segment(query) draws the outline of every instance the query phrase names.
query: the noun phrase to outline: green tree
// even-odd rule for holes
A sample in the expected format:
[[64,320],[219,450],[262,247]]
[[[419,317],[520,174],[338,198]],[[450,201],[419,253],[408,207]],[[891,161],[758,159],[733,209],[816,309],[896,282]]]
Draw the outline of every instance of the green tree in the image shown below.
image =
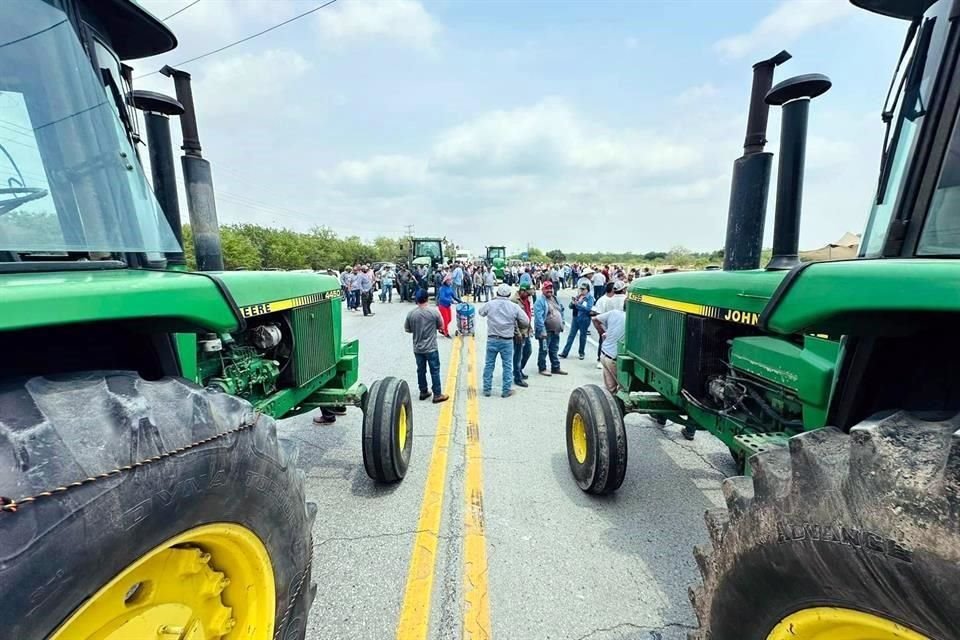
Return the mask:
[[566,261],[566,256],[563,251],[557,249],[546,252],[547,259],[548,257],[552,262],[556,263],[560,263]]
[[232,226],[223,226],[221,230],[221,242],[224,258],[224,267],[229,270],[241,269],[256,270],[260,268],[262,263],[260,252],[251,239],[240,230]]

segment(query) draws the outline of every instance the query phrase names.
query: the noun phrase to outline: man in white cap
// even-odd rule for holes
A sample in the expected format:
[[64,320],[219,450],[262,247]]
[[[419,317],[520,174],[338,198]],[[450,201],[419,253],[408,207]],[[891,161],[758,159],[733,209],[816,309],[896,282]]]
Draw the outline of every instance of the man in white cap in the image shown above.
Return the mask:
[[484,396],[490,397],[492,390],[492,380],[497,357],[499,354],[503,371],[502,398],[513,396],[512,385],[514,381],[513,372],[513,357],[515,328],[519,325],[523,329],[530,327],[530,321],[523,309],[511,301],[512,289],[509,285],[501,284],[496,288],[496,298],[485,304],[479,311],[479,315],[487,318],[487,338],[486,359],[482,379]]

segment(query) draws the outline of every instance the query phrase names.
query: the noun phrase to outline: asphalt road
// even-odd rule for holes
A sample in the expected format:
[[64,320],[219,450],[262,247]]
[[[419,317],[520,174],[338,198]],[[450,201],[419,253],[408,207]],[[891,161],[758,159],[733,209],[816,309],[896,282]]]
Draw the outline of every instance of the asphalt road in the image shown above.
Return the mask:
[[[661,428],[645,417],[627,416],[629,464],[625,483],[614,496],[599,498],[581,493],[569,473],[565,449],[564,422],[569,392],[578,385],[603,382],[589,349],[587,359],[563,361],[569,376],[538,377],[534,360],[527,366],[530,387],[507,399],[476,394],[484,356],[485,322],[478,319],[476,337],[440,341],[442,376],[449,381],[452,349],[460,349],[453,404],[442,415],[441,406],[414,400],[414,454],[405,480],[397,486],[377,486],[366,476],[362,463],[359,410],[353,409],[333,426],[317,427],[307,415],[282,421],[281,432],[299,442],[298,464],[306,472],[308,497],[320,505],[314,533],[314,577],[319,589],[310,617],[308,638],[356,640],[494,638],[498,640],[584,639],[599,640],[682,640],[695,624],[686,589],[699,579],[691,552],[693,545],[707,542],[702,517],[706,509],[722,505],[720,481],[735,471],[725,447],[703,431],[692,443],[683,439],[676,424]],[[406,379],[416,394],[416,371],[409,338],[403,331],[403,319],[412,304],[376,304],[374,318],[344,311],[344,336],[361,338],[361,379],[369,384],[379,377],[395,376]],[[437,531],[420,515],[433,505],[440,515]]]

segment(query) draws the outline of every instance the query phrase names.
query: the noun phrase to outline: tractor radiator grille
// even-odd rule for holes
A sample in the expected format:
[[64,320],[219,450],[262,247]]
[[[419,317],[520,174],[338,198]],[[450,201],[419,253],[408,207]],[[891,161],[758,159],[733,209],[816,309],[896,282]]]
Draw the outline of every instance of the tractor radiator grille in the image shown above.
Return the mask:
[[299,386],[304,385],[336,365],[335,340],[333,321],[333,311],[339,312],[339,303],[336,307],[329,300],[315,304],[293,309],[290,316],[295,342],[295,350],[293,364],[293,372],[294,382]]
[[627,350],[642,360],[675,378],[679,378],[681,366],[685,314],[639,303],[631,302],[628,313],[627,339]]

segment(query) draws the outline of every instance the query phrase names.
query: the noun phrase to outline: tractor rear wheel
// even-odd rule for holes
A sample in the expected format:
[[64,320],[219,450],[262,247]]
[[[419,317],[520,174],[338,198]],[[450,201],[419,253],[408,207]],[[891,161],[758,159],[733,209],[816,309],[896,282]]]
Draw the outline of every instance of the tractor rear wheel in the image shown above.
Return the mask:
[[174,378],[147,381],[130,371],[71,374],[55,378],[41,377],[0,385],[0,522],[0,555],[3,559],[0,606],[5,638],[58,640],[176,637],[303,638],[311,599],[311,528],[316,506],[305,504],[303,478],[287,460],[287,444],[278,441],[274,420],[256,412],[246,401]]
[[737,477],[726,480],[723,487],[728,509],[706,513],[712,549],[696,548],[695,553],[704,585],[691,590],[691,599],[701,627],[689,636],[695,640],[835,640],[841,638],[881,640],[950,640],[960,627],[960,515],[960,416],[946,421],[927,421],[901,411],[857,425],[848,435],[831,427],[793,437],[786,448],[757,454],[749,459],[754,478]]
[[575,389],[570,396],[566,420],[566,440],[569,466],[578,486],[585,492],[597,494],[608,494],[617,490],[624,480],[627,463],[627,441],[622,414],[615,398],[607,390],[596,385],[587,385]]
[[363,459],[366,472],[374,480],[384,483],[395,483],[403,479],[409,464],[413,442],[413,411],[410,391],[407,382],[390,376],[376,381],[370,387],[363,410]]

